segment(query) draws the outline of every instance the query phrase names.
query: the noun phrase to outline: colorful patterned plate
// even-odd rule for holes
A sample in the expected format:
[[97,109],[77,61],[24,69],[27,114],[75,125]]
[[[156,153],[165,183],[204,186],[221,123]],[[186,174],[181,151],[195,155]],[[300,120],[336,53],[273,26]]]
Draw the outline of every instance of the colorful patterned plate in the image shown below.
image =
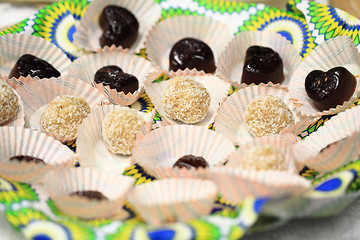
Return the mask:
[[[11,225],[26,237],[32,239],[178,239],[239,239],[255,223],[261,210],[265,213],[281,219],[286,220],[293,217],[326,216],[336,214],[340,211],[359,195],[360,183],[360,160],[319,177],[312,169],[304,168],[299,174],[313,181],[314,189],[302,198],[268,199],[246,199],[241,206],[231,206],[220,197],[217,202],[219,207],[214,209],[212,215],[184,223],[174,223],[158,228],[148,226],[139,219],[129,205],[125,204],[124,209],[128,211],[129,216],[126,220],[104,219],[92,221],[86,221],[63,215],[59,212],[53,202],[39,187],[13,182],[0,177],[0,208]],[[239,2],[208,0],[185,0],[181,1],[161,0],[155,0],[162,8],[162,19],[178,15],[204,15],[213,17],[227,24],[234,34],[243,31],[266,31],[277,32],[284,36],[294,44],[302,57],[306,57],[309,52],[318,44],[325,40],[338,35],[350,35],[359,47],[359,20],[354,18],[343,12],[327,6],[306,1],[297,0],[288,2],[288,11],[281,10],[260,4],[250,4]],[[40,36],[53,43],[64,51],[72,61],[84,53],[72,43],[76,24],[83,15],[89,3],[85,0],[67,0],[57,2],[43,8],[39,12],[10,28],[0,33],[0,35],[18,32]],[[125,170],[125,175],[133,176],[138,184],[154,180],[152,176],[148,175],[140,166],[135,165]],[[131,106],[145,112],[151,111],[154,107],[145,93],[141,98]],[[322,126],[332,116],[325,116],[305,130],[300,136],[304,138]],[[161,123],[160,115],[155,115],[154,123]],[[76,150],[76,142],[68,144],[71,149]],[[141,50],[138,54],[144,56],[145,51]],[[158,80],[164,79],[168,76],[162,76]],[[359,104],[358,100],[355,105]]]

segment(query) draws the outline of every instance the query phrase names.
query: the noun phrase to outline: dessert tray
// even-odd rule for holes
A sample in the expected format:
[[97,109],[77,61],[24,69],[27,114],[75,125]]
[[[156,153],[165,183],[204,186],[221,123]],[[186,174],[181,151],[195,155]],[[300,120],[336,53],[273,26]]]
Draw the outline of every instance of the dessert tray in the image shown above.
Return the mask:
[[[339,213],[360,195],[360,160],[353,156],[353,160],[331,170],[319,172],[305,166],[298,174],[311,181],[312,188],[298,196],[291,196],[276,198],[258,198],[247,196],[240,205],[233,205],[220,196],[217,197],[216,204],[210,215],[184,222],[169,223],[158,227],[146,224],[137,214],[133,206],[126,202],[121,215],[93,220],[85,220],[62,213],[57,207],[56,203],[46,192],[41,185],[33,184],[31,185],[10,180],[5,177],[0,177],[0,211],[11,225],[29,239],[47,238],[52,239],[240,239],[247,231],[269,229],[293,218],[333,216]],[[355,47],[360,48],[360,40],[359,36],[360,20],[340,10],[321,4],[300,0],[288,1],[287,10],[276,9],[262,4],[251,4],[234,1],[188,0],[180,1],[154,0],[161,8],[161,21],[176,16],[204,15],[217,20],[227,25],[234,35],[247,31],[279,33],[292,43],[303,60],[320,44],[335,37],[344,35],[349,36]],[[19,33],[41,37],[50,42],[66,53],[67,57],[72,61],[85,54],[84,50],[74,44],[74,34],[91,2],[84,0],[68,0],[54,3],[43,8],[38,13],[3,31],[0,35]],[[134,164],[124,170],[124,175],[132,177],[137,185],[156,180],[155,177],[146,172],[142,166]],[[323,126],[326,121],[336,117],[336,111],[331,114],[322,116],[298,133],[299,138],[305,139]],[[152,115],[154,106],[146,92],[130,107]],[[162,127],[163,123],[161,116],[156,112],[153,119],[153,129]],[[76,153],[77,141],[72,141],[65,144]],[[145,48],[138,48],[135,53],[141,57],[146,57]],[[154,80],[160,81],[169,77],[168,73],[164,72]],[[360,100],[355,100],[350,107],[356,107]],[[232,85],[229,95],[238,90]],[[78,163],[74,161],[75,166],[81,168]]]

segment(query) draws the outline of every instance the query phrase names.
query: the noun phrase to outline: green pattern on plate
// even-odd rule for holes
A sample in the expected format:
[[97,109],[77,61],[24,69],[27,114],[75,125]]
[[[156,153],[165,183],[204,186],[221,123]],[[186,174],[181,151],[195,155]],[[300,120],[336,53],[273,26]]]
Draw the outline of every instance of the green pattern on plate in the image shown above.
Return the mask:
[[302,57],[306,57],[315,47],[314,41],[308,28],[306,21],[302,18],[294,14],[278,9],[270,7],[265,7],[265,9],[261,11],[259,10],[255,15],[251,15],[249,19],[245,21],[243,26],[239,26],[239,32],[246,31],[262,31],[275,32],[279,33],[292,43],[299,52]]
[[5,212],[5,216],[8,221],[18,230],[21,230],[21,228],[27,225],[32,221],[37,220],[50,220],[50,218],[46,216],[43,212],[35,210],[31,208],[20,208],[22,209],[16,211],[8,210],[8,208]]
[[13,33],[23,32],[26,29],[24,29],[27,25],[28,19],[26,19],[17,24],[12,26],[12,27],[9,28],[4,30],[4,31],[0,33],[0,35],[10,34]]
[[72,42],[73,33],[75,32],[75,27],[76,23],[83,15],[87,8],[88,1],[84,0],[69,0],[67,1],[60,1],[47,6],[39,11],[35,16],[34,23],[29,25],[33,30],[29,32],[33,35],[41,37],[53,43],[65,52],[71,60],[73,60],[84,53],[76,46]]
[[356,46],[360,47],[360,20],[341,10],[327,5],[304,1],[298,0],[290,1],[289,4],[293,9],[295,8],[304,13],[304,15],[309,27],[309,29],[314,39],[316,45],[321,43],[329,39],[339,36],[346,35],[351,37]]
[[162,20],[163,19],[165,19],[170,18],[175,16],[179,16],[186,15],[186,16],[193,15],[201,15],[196,12],[197,11],[192,11],[188,9],[176,8],[170,8],[166,10],[163,9],[161,13]]
[[210,223],[210,222],[199,219],[200,220],[193,220],[188,222],[189,225],[195,230],[196,234],[194,239],[219,239],[221,236],[221,232],[218,226],[215,225]]
[[21,209],[12,211],[10,210],[6,210],[6,217],[9,222],[17,229],[21,231],[27,239],[54,239],[52,240],[61,239],[69,239],[76,240],[87,239],[89,240],[97,238],[93,230],[80,222],[77,221],[59,220],[56,222],[52,221],[44,212],[30,208],[21,208]]
[[195,0],[195,2],[199,2],[199,6],[205,7],[206,10],[210,10],[214,12],[227,13],[231,14],[235,12],[240,13],[240,12],[245,10],[246,12],[250,7],[251,6],[256,6],[256,4],[250,4],[243,2],[228,1],[216,0]]
[[35,201],[39,201],[38,195],[37,194],[29,185],[21,183],[10,181],[4,178],[0,177],[0,205],[3,204],[7,207],[15,203],[20,203],[23,201],[29,201],[33,202]]

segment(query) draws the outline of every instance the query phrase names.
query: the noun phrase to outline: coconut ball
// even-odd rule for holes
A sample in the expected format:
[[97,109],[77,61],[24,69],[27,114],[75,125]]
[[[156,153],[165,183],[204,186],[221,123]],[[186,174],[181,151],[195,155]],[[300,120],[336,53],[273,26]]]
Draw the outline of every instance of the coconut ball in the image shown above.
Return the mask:
[[136,138],[136,134],[139,132],[141,127],[146,123],[145,119],[140,112],[133,109],[127,107],[123,107],[112,111],[106,115],[103,121],[102,126],[102,132],[104,141],[107,149],[112,153],[126,155],[130,155],[133,147],[134,142]]
[[271,146],[263,145],[265,146],[256,146],[251,148],[245,152],[240,162],[241,168],[251,170],[287,170],[288,166],[287,162],[285,160],[284,154],[278,149]]
[[247,107],[243,116],[244,119],[250,131],[255,137],[259,137],[269,135],[274,135],[280,133],[281,130],[290,126],[295,123],[293,114],[288,107],[282,100],[274,96],[266,95],[264,96],[260,96],[254,99]]
[[64,137],[75,138],[77,133],[77,129],[84,119],[91,111],[89,106],[85,100],[79,97],[70,96],[62,95],[58,96],[47,105],[45,110],[41,116],[40,122],[41,130],[46,133]]
[[0,124],[2,124],[9,120],[16,115],[17,110],[18,108],[18,97],[13,89],[4,81],[0,80]]
[[165,89],[164,94],[162,100],[162,104],[165,112],[168,117],[175,120],[188,124],[193,124],[199,122],[204,119],[207,114],[208,109],[210,105],[211,100],[210,95],[206,88],[200,83],[194,80],[185,77],[179,76],[181,77],[174,77],[168,81],[170,81],[168,85]]

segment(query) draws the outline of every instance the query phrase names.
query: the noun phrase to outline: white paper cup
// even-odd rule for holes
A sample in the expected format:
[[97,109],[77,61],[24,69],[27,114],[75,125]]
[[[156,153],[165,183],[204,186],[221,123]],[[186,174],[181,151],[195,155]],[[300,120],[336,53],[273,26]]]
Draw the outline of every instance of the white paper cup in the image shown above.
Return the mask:
[[[88,167],[102,169],[119,174],[122,174],[127,167],[131,166],[132,161],[130,156],[126,155],[114,154],[107,150],[102,133],[102,122],[107,114],[114,110],[122,108],[120,105],[105,105],[104,106],[95,108],[92,109],[92,113],[83,121],[78,130],[77,149],[80,165],[84,167]],[[154,111],[147,114],[141,113],[147,121],[135,138],[139,140],[151,130],[154,113]]]
[[[10,179],[17,181],[29,183],[39,183],[47,172],[53,168],[57,168],[66,165],[72,165],[75,160],[75,154],[69,148],[53,138],[48,136],[45,134],[38,131],[20,127],[9,127],[0,127],[0,175],[4,176]],[[8,161],[11,157],[20,155],[35,157],[43,160],[47,164],[39,164],[31,162]]]
[[130,193],[127,198],[131,205],[135,207],[137,213],[149,224],[158,226],[164,223],[179,221],[186,221],[209,214],[214,205],[214,201],[217,193],[216,185],[211,181],[207,180],[191,179],[183,179],[173,178],[171,179],[167,179],[159,180],[136,186]]
[[161,9],[158,4],[151,0],[132,1],[130,0],[95,0],[97,1],[92,1],[84,15],[81,19],[76,31],[73,36],[75,45],[88,51],[95,51],[101,47],[99,41],[102,31],[98,23],[99,18],[102,11],[107,5],[116,5],[127,9],[136,17],[139,23],[139,28],[137,40],[135,42],[129,49],[133,52],[138,52],[144,45],[145,37],[152,26],[160,19],[161,13]]
[[298,52],[292,44],[278,33],[246,31],[240,33],[234,37],[221,54],[217,64],[217,69],[216,74],[225,79],[231,79],[231,84],[240,89],[241,80],[246,52],[249,47],[256,45],[264,47],[268,47],[279,53],[280,56],[283,62],[283,70],[285,78],[281,85],[288,85],[293,73],[300,62],[301,58]]
[[[298,100],[298,101],[302,106],[298,107],[300,112],[305,115],[312,116],[329,115],[338,113],[350,107],[360,96],[360,91],[359,87],[360,83],[360,55],[356,47],[352,41],[348,36],[339,36],[318,45],[297,67],[289,84],[289,92],[292,97]],[[328,110],[320,111],[316,108],[312,101],[308,96],[305,89],[305,78],[312,70],[319,70],[326,71],[339,66],[344,67],[356,77],[357,85],[355,90],[351,98],[342,104]]]

